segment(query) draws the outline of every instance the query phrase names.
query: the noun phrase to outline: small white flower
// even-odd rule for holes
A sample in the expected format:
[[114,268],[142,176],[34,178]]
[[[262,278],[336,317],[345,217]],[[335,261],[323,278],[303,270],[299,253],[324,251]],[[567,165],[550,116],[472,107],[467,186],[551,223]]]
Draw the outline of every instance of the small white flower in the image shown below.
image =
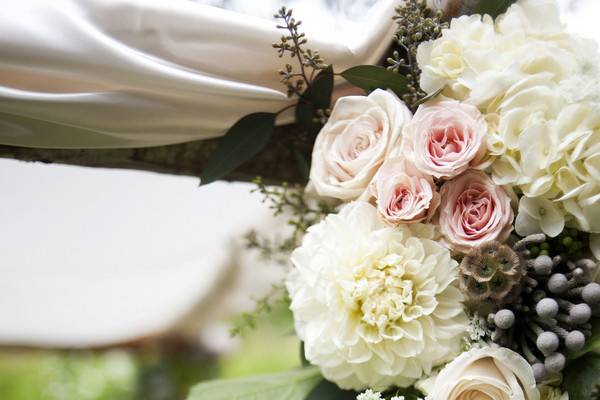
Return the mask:
[[476,343],[480,341],[487,336],[491,338],[491,332],[487,326],[486,320],[482,317],[477,314],[475,314],[469,318],[469,322],[467,326],[467,332],[469,336],[468,338],[471,343]]
[[376,208],[365,202],[353,202],[346,206],[336,215],[330,215],[317,225],[310,227],[301,247],[292,252],[292,261],[295,267],[287,281],[297,334],[305,344],[305,355],[309,362],[320,367],[325,378],[336,383],[342,388],[360,390],[368,387],[377,390],[383,390],[393,385],[407,387],[437,366],[455,357],[460,351],[461,340],[465,333],[466,317],[462,304],[463,296],[455,285],[457,262],[451,258],[450,251],[439,243],[432,227],[420,224],[404,225],[393,228],[387,225],[380,219]]
[[380,392],[375,392],[371,389],[367,389],[366,391],[362,393],[357,396],[357,400],[382,400],[382,396]]

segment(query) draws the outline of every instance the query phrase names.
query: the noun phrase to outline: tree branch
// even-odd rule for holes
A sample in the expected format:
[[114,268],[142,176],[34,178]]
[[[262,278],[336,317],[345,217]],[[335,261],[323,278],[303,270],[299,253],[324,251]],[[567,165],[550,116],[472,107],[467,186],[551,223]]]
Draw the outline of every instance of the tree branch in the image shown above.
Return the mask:
[[[217,145],[218,139],[205,140],[166,146],[122,149],[53,149],[29,148],[0,145],[0,157],[26,161],[94,167],[140,170],[176,175],[199,176],[209,156]],[[299,151],[308,161],[312,144],[302,139],[298,129],[291,125],[276,128],[273,138],[266,148],[253,159],[243,164],[223,179],[231,181],[250,181],[260,175],[267,183],[278,184],[284,181],[291,183],[305,183],[305,178],[302,169],[297,163],[294,151]]]

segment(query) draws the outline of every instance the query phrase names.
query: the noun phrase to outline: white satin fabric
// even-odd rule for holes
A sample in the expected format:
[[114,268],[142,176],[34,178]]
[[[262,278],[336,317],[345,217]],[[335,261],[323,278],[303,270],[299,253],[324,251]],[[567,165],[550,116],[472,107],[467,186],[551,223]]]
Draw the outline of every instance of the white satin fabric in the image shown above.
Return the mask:
[[[288,60],[279,59],[271,46],[281,35],[274,22],[185,0],[2,0],[0,19],[0,143],[34,147],[71,148],[133,147],[169,144],[219,136],[241,116],[257,111],[276,111],[289,103],[276,71]],[[397,0],[382,0],[374,5],[350,34],[319,36],[308,31],[310,47],[320,50],[325,59],[339,71],[354,65],[377,62],[389,44],[395,26],[391,18]]]

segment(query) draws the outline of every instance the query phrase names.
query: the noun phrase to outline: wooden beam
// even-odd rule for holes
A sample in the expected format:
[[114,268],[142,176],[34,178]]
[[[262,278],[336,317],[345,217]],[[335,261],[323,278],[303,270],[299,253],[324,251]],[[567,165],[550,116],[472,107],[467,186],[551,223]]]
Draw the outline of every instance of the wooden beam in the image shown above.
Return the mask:
[[[140,170],[166,174],[200,176],[207,159],[217,145],[218,139],[212,139],[172,145],[155,147],[117,149],[59,149],[29,148],[0,145],[0,157],[33,162],[52,163],[90,167]],[[298,159],[298,155],[309,161],[312,143],[302,135],[300,130],[291,125],[276,128],[272,141],[253,159],[243,164],[223,179],[231,181],[250,181],[259,175],[268,183],[279,184],[284,181],[291,183],[305,183],[305,173]]]

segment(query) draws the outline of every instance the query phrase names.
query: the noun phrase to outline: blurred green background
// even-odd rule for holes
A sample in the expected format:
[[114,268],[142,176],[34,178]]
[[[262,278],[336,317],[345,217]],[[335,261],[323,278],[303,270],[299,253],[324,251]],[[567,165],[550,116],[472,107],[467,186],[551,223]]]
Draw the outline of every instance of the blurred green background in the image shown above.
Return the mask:
[[293,335],[290,313],[282,307],[259,319],[256,329],[246,332],[240,340],[239,348],[232,353],[219,355],[208,353],[194,344],[177,338],[167,337],[126,346],[107,349],[85,350],[61,350],[8,348],[0,349],[0,400],[184,400],[190,386],[207,379],[236,377],[287,370],[300,365],[298,339]]

